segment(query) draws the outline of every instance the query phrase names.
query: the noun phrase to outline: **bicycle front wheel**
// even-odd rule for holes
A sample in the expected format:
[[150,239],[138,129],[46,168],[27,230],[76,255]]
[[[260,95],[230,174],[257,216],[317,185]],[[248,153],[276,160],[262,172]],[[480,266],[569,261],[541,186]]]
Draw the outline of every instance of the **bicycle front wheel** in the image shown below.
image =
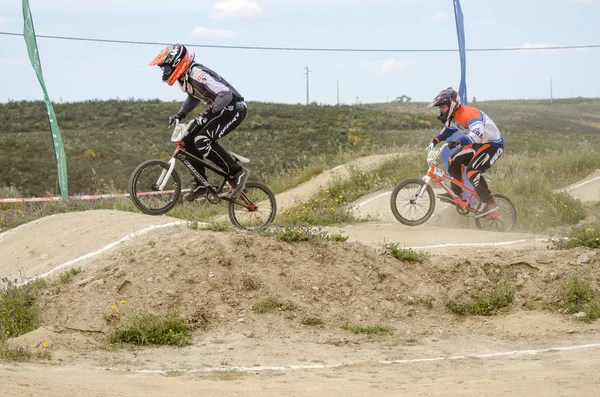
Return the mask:
[[268,186],[262,183],[254,181],[247,182],[243,191],[235,200],[229,202],[228,211],[231,222],[237,227],[247,230],[262,230],[272,223],[276,215],[276,202],[274,194]]
[[179,198],[181,191],[181,185],[180,178],[175,168],[166,182],[164,190],[159,191],[160,178],[169,170],[169,163],[161,160],[147,160],[139,165],[133,172],[130,178],[129,185],[129,189],[130,197],[135,205],[141,212],[151,215],[160,215],[165,213],[174,207]]
[[[427,221],[433,213],[435,208],[435,196],[432,188],[421,179],[415,178],[410,178],[402,181],[396,186],[392,192],[390,200],[391,209],[393,214],[398,221],[408,226],[417,226]],[[421,198],[417,196],[423,187],[427,186],[424,193]]]
[[516,224],[517,218],[517,212],[515,207],[509,198],[501,194],[495,194],[494,197],[498,210],[493,212],[490,214],[480,218],[475,218],[476,227],[480,230],[504,232],[509,232],[513,230]]

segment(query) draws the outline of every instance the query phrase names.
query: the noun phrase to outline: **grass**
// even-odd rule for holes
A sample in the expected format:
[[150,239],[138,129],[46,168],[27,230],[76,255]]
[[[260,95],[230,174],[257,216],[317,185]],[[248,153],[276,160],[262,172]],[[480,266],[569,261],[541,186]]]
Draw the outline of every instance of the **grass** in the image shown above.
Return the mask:
[[6,338],[0,338],[0,360],[9,361],[28,361],[32,359],[50,359],[51,355],[48,349],[49,343],[45,341],[41,341],[36,344],[36,346],[17,346],[19,347],[10,346]]
[[390,327],[378,325],[364,326],[352,325],[345,323],[341,328],[352,333],[356,334],[379,335],[392,334],[393,331]]
[[255,313],[262,314],[271,313],[277,311],[293,311],[297,309],[297,306],[293,302],[289,301],[283,301],[273,297],[268,297],[252,305],[252,309]]
[[81,268],[70,268],[69,270],[65,271],[60,274],[60,281],[62,284],[66,284],[71,282],[74,277],[79,274],[83,272]]
[[291,227],[304,227],[319,226],[355,223],[355,219],[347,200],[342,194],[333,195],[329,190],[324,190],[316,196],[303,202],[298,202],[291,208],[282,210],[278,215],[276,220],[279,224]]
[[191,333],[185,321],[175,314],[169,314],[164,316],[144,314],[139,314],[125,320],[111,332],[108,338],[109,343],[118,343],[140,345],[160,345],[183,346],[191,344]]
[[499,309],[509,307],[512,303],[514,299],[514,286],[510,283],[506,277],[499,277],[493,279],[485,286],[472,293],[469,300],[465,301],[456,301],[452,300],[446,303],[446,307],[450,312],[461,315],[476,315],[487,316],[496,314]]
[[258,277],[250,275],[245,275],[242,280],[242,285],[244,289],[244,290],[249,291],[258,290],[261,288],[262,284],[260,280]]
[[25,334],[38,328],[40,310],[39,299],[46,284],[43,279],[38,279],[24,285],[17,286],[16,283],[3,277],[0,289],[0,359],[10,361],[25,361],[35,358],[50,358],[50,353],[46,348],[50,345],[45,341],[41,341],[35,346],[14,346],[9,340]]
[[509,153],[501,157],[486,176],[493,192],[506,194],[513,202],[517,208],[519,216],[519,228],[531,231],[541,231],[557,227],[576,224],[587,216],[587,212],[582,203],[566,193],[556,190],[567,186],[581,179],[600,167],[600,153],[589,147],[583,146],[571,153],[563,149],[555,148],[544,153]]
[[572,314],[583,313],[586,315],[580,318],[582,321],[591,322],[596,319],[600,318],[600,295],[597,287],[594,287],[593,282],[590,276],[579,273],[575,273],[567,276],[559,289],[557,293],[557,298],[558,306],[563,309],[566,314]]
[[268,236],[273,236],[279,240],[291,243],[304,241],[317,242],[325,241],[336,242],[345,242],[349,237],[338,233],[330,234],[320,228],[316,228],[300,226],[293,227],[281,227],[272,229],[262,232],[263,235]]
[[16,283],[3,277],[0,292],[0,339],[16,337],[25,334],[38,328],[40,308],[39,301],[42,291],[46,286],[44,279],[38,279],[24,285],[17,286]]
[[[390,188],[401,179],[423,175],[425,164],[422,147],[438,130],[435,114],[421,103],[385,104],[348,106],[304,106],[250,102],[248,119],[234,132],[223,139],[223,145],[250,158],[252,177],[271,185],[275,192],[287,190],[344,161],[368,154],[402,152],[407,154],[372,171],[351,170],[350,180],[337,181],[324,191],[280,216],[277,221],[288,226],[345,224],[357,222],[348,204],[360,196],[381,189]],[[477,106],[490,115],[500,127],[506,143],[506,151],[487,175],[492,191],[507,194],[515,204],[519,215],[518,230],[541,231],[580,222],[587,214],[581,203],[565,194],[554,191],[582,178],[600,166],[600,152],[593,149],[600,145],[600,99],[574,98],[553,101],[533,100],[477,102]],[[173,149],[172,142],[165,138],[165,121],[176,106],[172,102],[127,100],[55,104],[64,141],[69,173],[69,189],[72,194],[126,193],[130,173],[137,164],[149,158],[168,158]],[[0,157],[0,168],[12,170],[3,176],[0,197],[19,197],[57,195],[56,170],[52,144],[47,129],[47,119],[43,101],[0,103],[0,146],[4,155]],[[40,203],[0,204],[0,232],[54,213],[101,209],[136,210],[128,199],[90,201],[76,200]],[[192,222],[204,222],[225,210],[224,206],[196,202],[177,205],[168,215]],[[28,151],[27,143],[33,141],[39,142],[37,155],[33,157],[15,155]],[[145,130],[145,146],[141,151],[134,132]],[[191,180],[183,168],[179,168],[184,184]],[[269,156],[264,153],[264,142],[269,139]]]
[[583,226],[575,226],[570,229],[563,238],[553,239],[552,241],[555,249],[568,249],[577,247],[600,248],[600,225],[596,224]]
[[428,253],[419,252],[415,251],[411,248],[400,248],[399,243],[393,242],[395,243],[384,243],[380,245],[385,249],[395,258],[401,261],[406,262],[416,262],[420,263],[424,261],[428,257]]
[[428,309],[432,309],[433,307],[433,303],[436,299],[432,297],[418,297],[417,299],[413,298],[408,300],[407,304],[412,305],[421,305],[426,308]]
[[[377,110],[369,106],[303,106],[249,102],[249,115],[233,134],[222,139],[223,146],[251,159],[253,176],[267,183],[284,179],[302,169],[309,175],[320,167],[330,167],[350,152],[371,152],[380,151],[393,145],[400,134],[392,135],[398,128],[416,130],[429,128],[419,117],[404,118],[405,114],[412,111],[409,107]],[[126,191],[129,174],[136,165],[149,158],[164,158],[172,153],[174,146],[168,139],[169,133],[165,120],[179,105],[170,102],[125,100],[121,101],[92,101],[54,105],[63,137],[69,173],[69,187],[72,192],[90,194],[103,190],[112,184],[117,190],[110,193]],[[48,192],[56,192],[56,168],[54,162],[52,143],[47,130],[47,118],[43,101],[29,102],[24,101],[0,104],[0,145],[9,153],[27,152],[27,142],[38,141],[38,156],[27,159],[12,155],[10,159],[0,158],[0,166],[12,165],[11,171],[3,181],[8,186],[13,186],[26,195],[44,195]],[[135,132],[145,130],[145,143],[142,149],[135,138]],[[269,141],[269,156],[264,156],[264,144]],[[431,113],[422,108],[423,118]]]
[[202,230],[218,232],[222,232],[232,230],[233,228],[232,224],[227,222],[213,222],[206,225],[197,227],[198,230]]
[[374,169],[364,170],[355,167],[349,169],[350,175],[346,180],[335,179],[327,188],[322,190],[308,200],[296,203],[293,207],[281,211],[277,219],[279,223],[289,226],[321,226],[345,224],[351,224],[365,220],[370,220],[370,216],[365,219],[356,219],[350,203],[365,195],[384,188],[392,188],[396,183],[407,175],[415,175],[426,171],[424,163],[418,161],[416,153],[408,152],[403,155],[384,162]]
[[307,326],[319,326],[324,324],[323,320],[319,317],[315,316],[307,316],[302,319],[301,324]]
[[292,169],[272,179],[269,186],[275,194],[291,189],[307,181],[323,172],[326,169],[324,160],[323,162],[309,164],[296,169]]

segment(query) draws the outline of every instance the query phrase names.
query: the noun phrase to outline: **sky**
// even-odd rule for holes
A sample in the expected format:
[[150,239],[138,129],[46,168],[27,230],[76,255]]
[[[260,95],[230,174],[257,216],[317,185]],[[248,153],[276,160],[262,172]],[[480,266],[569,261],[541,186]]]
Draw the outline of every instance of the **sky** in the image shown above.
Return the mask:
[[[441,89],[451,86],[458,90],[460,79],[460,60],[458,52],[368,52],[282,51],[206,48],[201,45],[404,50],[458,49],[453,0],[199,0],[180,2],[160,0],[29,0],[36,33],[42,35],[163,43],[150,45],[61,40],[38,37],[38,46],[48,94],[54,102],[74,102],[99,99],[159,99],[165,101],[184,101],[185,95],[176,87],[161,83],[161,69],[147,65],[168,43],[187,43],[199,62],[221,74],[249,101],[305,104],[307,99],[307,66],[309,103],[334,104],[347,104],[386,102],[406,94],[414,101],[428,102]],[[467,49],[490,48],[534,48],[542,46],[567,46],[600,45],[600,0],[461,0]],[[556,98],[600,96],[600,47],[582,49],[476,52],[467,52],[467,90],[469,100]],[[23,36],[0,35],[0,103],[16,100],[42,100],[43,93],[29,61]],[[21,0],[0,0],[0,32],[23,33]]]

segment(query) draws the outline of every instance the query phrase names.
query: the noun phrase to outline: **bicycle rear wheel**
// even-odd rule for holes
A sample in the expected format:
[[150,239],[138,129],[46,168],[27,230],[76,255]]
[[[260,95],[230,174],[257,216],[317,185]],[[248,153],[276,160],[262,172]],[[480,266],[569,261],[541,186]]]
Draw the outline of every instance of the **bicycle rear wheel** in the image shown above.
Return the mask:
[[[402,181],[395,187],[391,194],[390,203],[391,209],[393,214],[398,221],[409,226],[417,226],[427,221],[431,216],[435,208],[435,196],[432,188],[421,179],[415,178],[410,178]],[[417,196],[424,185],[426,189],[422,197]]]
[[247,182],[243,191],[235,200],[229,202],[228,211],[231,222],[236,226],[242,229],[251,230],[262,230],[274,221],[276,214],[276,202],[274,194],[268,186],[262,183],[254,181]]
[[516,224],[517,218],[517,212],[515,207],[509,198],[501,194],[495,194],[494,196],[498,209],[498,210],[486,216],[479,218],[475,218],[476,227],[480,230],[504,232],[509,232],[513,230]]
[[162,192],[158,190],[158,182],[161,175],[169,169],[169,163],[161,160],[147,160],[139,165],[133,172],[130,178],[129,185],[129,189],[130,197],[135,205],[141,212],[151,215],[160,215],[165,213],[174,207],[179,198],[181,191],[181,185],[180,178],[176,170],[174,169]]

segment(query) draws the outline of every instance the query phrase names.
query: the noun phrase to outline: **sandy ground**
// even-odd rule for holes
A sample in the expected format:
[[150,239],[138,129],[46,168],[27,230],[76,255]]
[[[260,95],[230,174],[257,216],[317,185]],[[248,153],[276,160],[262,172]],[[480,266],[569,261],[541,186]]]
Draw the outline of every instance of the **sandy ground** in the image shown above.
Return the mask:
[[590,175],[585,179],[574,184],[564,189],[568,193],[574,197],[579,199],[583,202],[596,202],[600,201],[600,170],[596,170],[596,172]]
[[[293,245],[240,232],[219,233],[190,230],[173,218],[109,211],[61,214],[39,220],[0,235],[0,276],[27,278],[45,275],[52,289],[61,270],[76,266],[85,270],[72,284],[62,286],[59,294],[48,294],[43,316],[43,327],[12,342],[21,346],[48,341],[51,358],[26,363],[0,362],[0,377],[2,396],[173,396],[190,395],[301,396],[375,395],[448,396],[600,396],[598,370],[600,347],[600,325],[582,323],[548,309],[552,300],[551,291],[562,282],[561,275],[579,268],[578,257],[591,254],[590,272],[600,281],[600,262],[585,248],[566,252],[546,250],[546,236],[481,232],[467,227],[451,229],[455,214],[440,205],[430,223],[410,229],[389,218],[389,195],[379,192],[357,201],[357,210],[380,214],[377,221],[335,229],[351,236],[348,244]],[[203,327],[194,332],[193,345],[182,348],[107,348],[103,338],[120,318],[141,309],[159,313],[173,308]],[[458,317],[445,311],[442,299],[458,297],[501,271],[511,271],[519,288],[513,310],[490,317]],[[381,242],[394,242],[431,253],[429,261],[418,265],[402,266],[381,251]],[[299,305],[296,313],[261,315],[252,312],[252,303],[267,295],[289,298]],[[284,208],[305,197],[334,177],[343,177],[344,167],[329,171],[294,191],[278,196],[278,204]],[[568,191],[585,201],[599,201],[600,174],[593,174]],[[339,328],[345,323],[390,325],[393,335],[372,337],[351,334]],[[308,315],[319,315],[327,321],[320,327],[309,327],[300,323]],[[438,296],[429,309],[413,302]],[[125,302],[116,314],[111,305]]]

